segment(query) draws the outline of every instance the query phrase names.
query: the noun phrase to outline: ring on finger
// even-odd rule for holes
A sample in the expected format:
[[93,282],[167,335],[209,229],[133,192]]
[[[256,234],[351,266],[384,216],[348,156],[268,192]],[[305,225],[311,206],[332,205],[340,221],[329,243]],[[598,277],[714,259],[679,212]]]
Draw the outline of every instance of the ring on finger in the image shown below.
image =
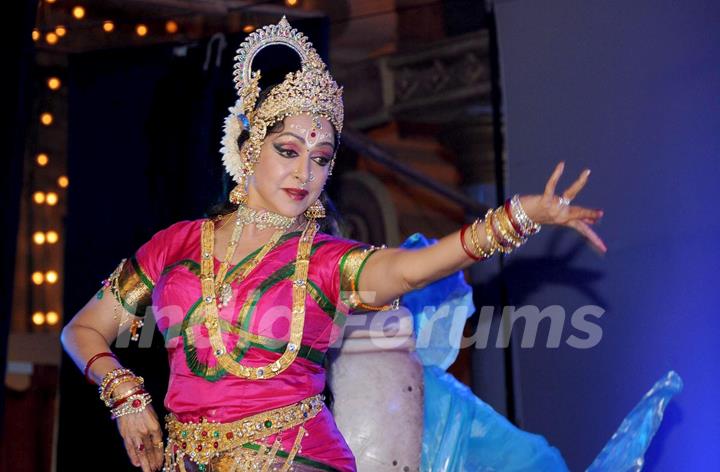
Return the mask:
[[159,441],[155,443],[152,445],[156,448],[162,448],[164,444],[163,441]]
[[143,452],[145,448],[144,443],[141,443],[137,445],[137,450]]
[[558,205],[561,206],[566,206],[570,205],[571,201],[571,199],[569,199],[563,196],[562,195],[559,199]]

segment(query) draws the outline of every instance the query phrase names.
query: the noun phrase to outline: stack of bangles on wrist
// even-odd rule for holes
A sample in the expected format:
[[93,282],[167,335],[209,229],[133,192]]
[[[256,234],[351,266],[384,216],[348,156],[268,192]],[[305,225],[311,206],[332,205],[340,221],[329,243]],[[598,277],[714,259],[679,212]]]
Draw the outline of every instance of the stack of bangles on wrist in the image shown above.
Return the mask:
[[[144,390],[144,378],[135,375],[130,369],[116,368],[105,375],[98,389],[100,398],[110,410],[112,420],[133,413],[139,413],[145,410],[152,400],[150,394]],[[116,388],[121,384],[127,383],[133,384],[131,389],[119,396],[114,395]],[[115,357],[112,353],[102,353],[92,357],[85,369],[86,377],[91,363],[97,359],[104,356]]]
[[[516,194],[497,209],[489,209],[483,219],[477,219],[471,224],[464,225],[460,232],[461,243],[464,251],[470,258],[476,261],[488,259],[497,251],[507,254],[526,242],[529,236],[535,234],[541,229],[541,225],[533,222],[525,212],[520,203],[519,196]],[[481,238],[478,234],[478,226],[482,220],[485,224],[485,232],[484,237],[490,247],[485,250],[481,244]],[[470,238],[474,252],[469,248],[465,240],[465,233],[470,228]]]

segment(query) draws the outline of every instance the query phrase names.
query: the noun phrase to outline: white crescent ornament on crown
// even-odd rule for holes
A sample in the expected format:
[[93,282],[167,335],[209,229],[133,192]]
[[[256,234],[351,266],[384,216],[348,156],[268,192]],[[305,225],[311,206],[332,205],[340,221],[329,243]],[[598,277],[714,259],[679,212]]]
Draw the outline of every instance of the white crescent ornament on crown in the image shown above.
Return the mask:
[[[324,63],[305,35],[292,27],[284,15],[278,24],[265,26],[249,35],[238,48],[234,68],[234,81],[239,97],[233,107],[229,108],[230,114],[225,118],[221,152],[224,167],[236,183],[246,185],[259,156],[259,149],[269,127],[288,116],[299,114],[310,114],[319,129],[319,117],[327,118],[334,126],[338,134],[342,131],[343,118],[342,88],[332,79]],[[284,45],[294,50],[300,58],[301,69],[287,74],[283,82],[276,86],[257,111],[255,107],[260,91],[259,82],[261,75],[260,71],[252,71],[252,63],[256,55],[265,48],[273,45]],[[241,156],[238,139],[248,123],[250,136],[245,147],[245,156]],[[329,168],[331,173],[334,162],[334,156]]]

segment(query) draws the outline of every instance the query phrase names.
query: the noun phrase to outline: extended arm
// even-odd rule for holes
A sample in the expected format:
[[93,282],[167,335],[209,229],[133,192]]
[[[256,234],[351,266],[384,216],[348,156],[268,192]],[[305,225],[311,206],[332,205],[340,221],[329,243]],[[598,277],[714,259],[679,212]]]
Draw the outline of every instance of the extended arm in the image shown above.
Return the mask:
[[[472,227],[463,232],[464,250],[459,230],[440,239],[437,244],[417,250],[391,248],[379,250],[369,258],[358,280],[357,289],[363,302],[374,305],[382,305],[402,295],[469,266],[477,260],[471,256],[482,259],[499,248],[497,243],[524,242],[521,234],[513,230],[513,221],[508,221],[503,214],[497,213],[497,219],[487,218],[476,221]],[[560,197],[555,194],[555,189],[565,164],[560,162],[548,181],[543,195],[531,195],[520,197],[521,207],[530,221],[540,225],[561,225],[571,227],[583,235],[594,248],[603,253],[607,250],[603,242],[589,226],[597,222],[603,214],[602,210],[585,208],[568,204],[586,184],[590,171],[584,170],[578,179]],[[500,207],[497,212],[505,210]]]

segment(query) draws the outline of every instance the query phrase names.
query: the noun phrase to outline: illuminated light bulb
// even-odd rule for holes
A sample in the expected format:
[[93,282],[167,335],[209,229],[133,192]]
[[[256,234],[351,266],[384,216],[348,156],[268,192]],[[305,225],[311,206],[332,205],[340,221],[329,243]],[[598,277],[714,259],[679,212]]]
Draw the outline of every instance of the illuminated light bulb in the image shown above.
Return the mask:
[[45,238],[48,244],[54,244],[58,241],[59,237],[58,233],[55,231],[52,231],[52,230],[45,233]]
[[51,4],[53,4],[57,1],[55,0],[46,0],[46,3]]
[[58,323],[59,319],[59,314],[54,311],[50,311],[46,313],[45,318],[48,325],[54,325]]
[[48,88],[52,90],[57,90],[61,87],[61,82],[59,78],[55,77],[50,77],[47,82]]
[[58,278],[58,274],[55,270],[50,270],[45,273],[45,277],[46,281],[50,284],[53,284],[57,282]]
[[85,9],[81,6],[75,6],[72,11],[72,13],[73,17],[79,20],[85,17]]
[[40,120],[42,124],[46,126],[50,126],[52,124],[53,120],[53,115],[50,113],[46,112],[41,114]]
[[63,37],[66,35],[67,31],[67,30],[64,26],[60,25],[59,25],[55,28],[55,32],[58,37]]
[[68,177],[64,176],[60,176],[57,181],[59,186],[62,188],[67,188],[69,184],[69,180]]
[[41,153],[37,155],[36,160],[37,164],[42,167],[46,166],[47,165],[49,161],[49,157],[45,153]]
[[54,192],[48,192],[46,195],[46,203],[51,206],[57,205],[58,201],[58,195]]
[[141,37],[147,36],[148,30],[147,26],[143,24],[140,24],[136,26],[136,34]]
[[114,23],[111,21],[108,20],[103,22],[103,30],[108,33],[113,31],[115,27]]
[[286,5],[290,6],[291,7],[297,6],[299,2],[299,0],[285,0]]
[[45,37],[47,43],[51,45],[55,45],[58,41],[58,37],[56,33],[52,32],[48,32]]
[[41,232],[42,231],[38,231],[33,234],[33,240],[35,244],[40,245],[44,244],[46,240],[46,238],[45,233]]
[[42,272],[36,271],[35,273],[34,271],[31,277],[32,281],[35,285],[40,285],[42,284],[44,280],[44,276]]
[[246,33],[251,33],[255,30],[255,26],[250,24],[247,25],[243,27],[243,32]]
[[165,27],[167,33],[172,34],[177,33],[178,29],[178,23],[172,20],[170,20],[166,22]]
[[46,196],[44,192],[42,192],[38,191],[33,194],[33,199],[36,204],[42,204],[46,201]]
[[38,41],[40,37],[40,34],[39,30],[35,29],[33,29],[32,33],[32,37],[33,41]]
[[44,324],[45,320],[45,316],[42,312],[38,311],[39,312],[35,312],[32,316],[32,323],[38,326]]

